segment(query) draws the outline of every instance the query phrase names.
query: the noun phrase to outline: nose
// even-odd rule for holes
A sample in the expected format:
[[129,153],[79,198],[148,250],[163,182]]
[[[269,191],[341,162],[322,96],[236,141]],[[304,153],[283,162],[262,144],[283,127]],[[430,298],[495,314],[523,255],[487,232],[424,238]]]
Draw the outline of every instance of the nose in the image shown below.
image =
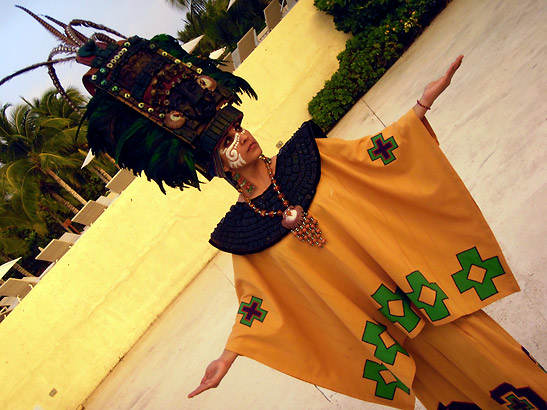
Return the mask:
[[245,129],[242,129],[239,133],[239,137],[240,143],[244,143],[246,142],[248,138],[248,134]]

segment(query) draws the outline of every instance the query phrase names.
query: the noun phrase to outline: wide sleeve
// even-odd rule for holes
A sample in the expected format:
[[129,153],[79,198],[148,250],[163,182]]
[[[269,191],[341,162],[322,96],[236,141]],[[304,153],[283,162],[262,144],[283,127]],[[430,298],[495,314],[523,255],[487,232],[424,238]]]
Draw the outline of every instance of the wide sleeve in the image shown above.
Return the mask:
[[[428,320],[437,325],[449,322],[460,316],[474,312],[499,299],[520,290],[498,243],[480,210],[462,181],[441,150],[435,133],[427,120],[421,120],[412,109],[397,121],[376,134],[352,141],[329,139],[317,141],[321,155],[322,176],[320,189],[341,194],[324,197],[320,207],[341,212],[351,220],[351,235],[359,236],[360,243],[397,285],[396,289],[379,288],[379,292],[404,294]],[[309,211],[318,213],[312,205]]]
[[[363,325],[368,324],[381,332],[386,329],[375,322],[342,294],[327,304],[325,298],[334,294],[337,290],[317,283],[322,274],[317,275],[321,263],[314,264],[307,258],[289,256],[289,265],[271,263],[274,259],[268,250],[255,255],[234,256],[235,283],[239,304],[234,325],[226,345],[226,349],[260,362],[272,368],[304,381],[363,400],[410,410],[414,408],[414,394],[409,390],[415,371],[414,362],[396,341],[385,332],[383,338],[392,348],[394,355],[384,366],[374,358],[377,346],[362,341]],[[385,394],[377,395],[377,384],[383,382],[382,376],[388,380],[389,386]],[[368,372],[364,375],[365,363],[369,363]],[[307,271],[298,267],[309,265]],[[283,242],[274,246],[285,246]]]

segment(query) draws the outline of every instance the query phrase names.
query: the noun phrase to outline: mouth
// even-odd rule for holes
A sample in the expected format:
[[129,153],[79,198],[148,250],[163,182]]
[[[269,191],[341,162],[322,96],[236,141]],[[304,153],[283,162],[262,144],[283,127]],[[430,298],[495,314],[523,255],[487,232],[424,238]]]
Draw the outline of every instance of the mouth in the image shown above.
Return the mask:
[[256,149],[257,144],[256,142],[252,142],[249,146],[248,148],[248,152],[254,149],[255,147]]

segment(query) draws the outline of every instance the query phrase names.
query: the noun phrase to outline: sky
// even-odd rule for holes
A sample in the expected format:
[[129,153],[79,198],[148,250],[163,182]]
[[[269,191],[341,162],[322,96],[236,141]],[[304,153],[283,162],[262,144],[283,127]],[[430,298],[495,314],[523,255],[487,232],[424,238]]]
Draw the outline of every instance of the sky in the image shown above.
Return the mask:
[[[170,5],[164,0],[0,0],[0,79],[5,77],[22,68],[38,62],[46,61],[51,50],[59,44],[56,38],[22,10],[15,7],[15,3],[27,8],[39,16],[48,15],[65,23],[75,19],[89,20],[104,25],[129,37],[133,35],[149,38],[156,34],[165,33],[176,36],[178,31],[183,29],[185,12]],[[46,67],[41,67],[32,72],[23,74],[0,86],[0,105],[8,103],[15,105],[22,103],[21,96],[28,100],[40,97],[45,91],[53,86]],[[56,71],[64,88],[75,87],[87,95],[81,82],[81,77],[88,70],[85,66],[71,62],[56,64]],[[84,28],[80,30],[89,37],[95,30]]]

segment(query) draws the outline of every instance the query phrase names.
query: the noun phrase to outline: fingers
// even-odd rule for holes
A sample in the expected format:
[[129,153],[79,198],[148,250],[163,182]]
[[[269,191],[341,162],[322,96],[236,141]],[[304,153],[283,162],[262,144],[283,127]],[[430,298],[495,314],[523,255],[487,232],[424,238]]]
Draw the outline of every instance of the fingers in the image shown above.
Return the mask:
[[188,394],[188,398],[191,398],[209,389],[218,387],[218,386],[221,382],[216,380],[206,379],[204,378],[198,387],[190,393]]
[[211,363],[207,368],[199,386],[187,396],[191,398],[201,393],[206,390],[217,387],[222,379],[223,375],[219,370],[219,361],[217,360]]
[[215,387],[210,384],[209,384],[202,382],[197,388],[190,393],[188,394],[188,398],[191,398],[203,392],[204,391],[209,389],[213,387]]
[[459,67],[460,67],[464,56],[462,55],[461,55],[457,57],[457,58],[451,65],[448,70],[445,76],[448,80],[450,82],[451,79]]
[[209,389],[218,387],[220,383],[228,371],[238,354],[227,350],[225,350],[219,359],[215,360],[208,365],[199,386],[194,390],[188,394],[188,398],[191,398]]
[[465,56],[461,55],[456,58],[456,59],[452,64],[453,67],[454,65],[456,70],[459,66],[460,66],[462,61],[464,57]]
[[199,394],[208,389],[217,387],[219,385],[220,381],[215,379],[214,374],[210,374],[212,373],[208,369],[205,374],[201,381],[199,386],[193,391],[188,395],[188,398],[191,398]]

